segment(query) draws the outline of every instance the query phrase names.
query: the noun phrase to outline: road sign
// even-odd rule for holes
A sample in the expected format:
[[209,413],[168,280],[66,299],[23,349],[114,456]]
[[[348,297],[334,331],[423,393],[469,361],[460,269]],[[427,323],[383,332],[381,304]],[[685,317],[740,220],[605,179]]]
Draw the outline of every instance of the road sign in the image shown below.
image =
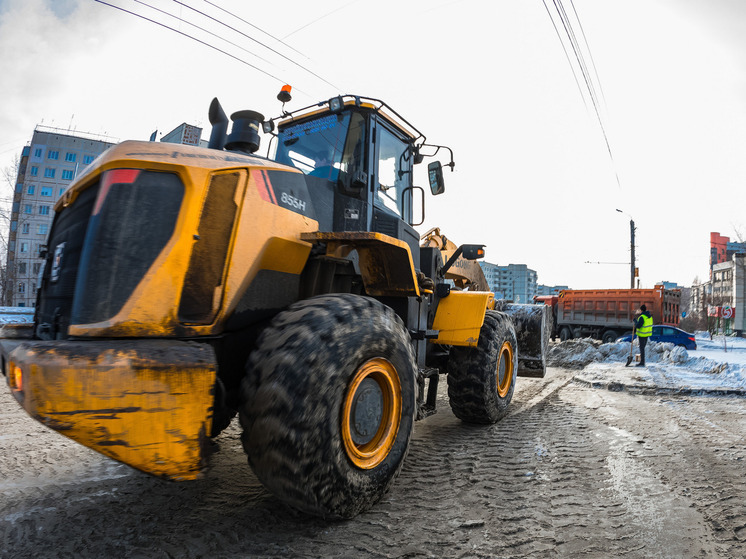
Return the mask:
[[729,319],[733,316],[733,311],[731,307],[727,306],[722,309],[722,317],[725,319]]

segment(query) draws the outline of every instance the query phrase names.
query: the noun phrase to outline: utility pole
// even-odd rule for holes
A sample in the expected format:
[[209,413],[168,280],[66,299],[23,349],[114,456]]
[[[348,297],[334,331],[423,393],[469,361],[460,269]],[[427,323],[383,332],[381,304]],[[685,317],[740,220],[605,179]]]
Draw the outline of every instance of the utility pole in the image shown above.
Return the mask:
[[[635,226],[634,221],[630,215],[626,214],[630,219],[630,252],[631,256],[630,265],[630,288],[633,289],[635,288],[636,269],[635,254]],[[625,213],[620,209],[615,210],[620,213]]]
[[634,220],[630,218],[630,233],[631,267],[631,281],[630,285],[631,289],[635,289],[635,269],[635,229]]

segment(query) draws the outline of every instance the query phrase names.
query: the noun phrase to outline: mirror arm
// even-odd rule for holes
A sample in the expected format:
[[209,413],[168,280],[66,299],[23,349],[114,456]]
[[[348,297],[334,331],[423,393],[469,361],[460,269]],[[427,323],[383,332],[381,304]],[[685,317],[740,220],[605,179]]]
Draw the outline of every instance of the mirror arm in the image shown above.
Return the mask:
[[446,263],[438,272],[439,279],[444,279],[447,272],[461,255],[463,251],[463,246],[459,246]]

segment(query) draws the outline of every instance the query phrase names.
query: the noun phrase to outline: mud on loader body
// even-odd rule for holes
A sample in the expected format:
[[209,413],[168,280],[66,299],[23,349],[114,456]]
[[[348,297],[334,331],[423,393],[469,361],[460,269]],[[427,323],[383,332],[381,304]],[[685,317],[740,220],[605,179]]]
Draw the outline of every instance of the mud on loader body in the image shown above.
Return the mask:
[[[327,517],[351,517],[381,498],[399,471],[408,448],[414,420],[435,412],[438,375],[447,373],[449,401],[456,416],[468,422],[493,423],[506,414],[521,364],[533,361],[533,376],[544,374],[545,306],[536,306],[517,333],[511,314],[499,311],[474,260],[484,254],[479,245],[454,246],[436,229],[421,241],[413,226],[416,200],[424,213],[424,190],[412,184],[413,166],[424,160],[425,137],[381,101],[347,95],[282,116],[277,123],[249,110],[233,114],[233,130],[216,100],[210,108],[212,131],[209,149],[153,142],[124,142],[102,154],[56,204],[32,331],[2,339],[2,366],[16,400],[36,419],[78,442],[143,471],[172,480],[196,479],[207,465],[208,444],[238,413],[249,463],[265,486],[280,498],[305,511]],[[271,159],[253,155],[259,145],[259,125],[274,136],[275,156]],[[441,164],[430,164],[431,190],[436,195],[443,191]],[[522,338],[531,338],[539,349],[521,358]]]

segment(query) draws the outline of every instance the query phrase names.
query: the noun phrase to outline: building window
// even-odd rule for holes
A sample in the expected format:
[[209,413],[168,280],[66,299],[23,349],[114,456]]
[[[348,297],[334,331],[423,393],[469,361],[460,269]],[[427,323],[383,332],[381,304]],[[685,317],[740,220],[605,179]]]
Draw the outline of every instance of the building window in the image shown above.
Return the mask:
[[33,213],[32,212],[32,205],[28,204],[27,203],[24,207],[24,213],[29,214]]
[[65,180],[72,180],[73,178],[73,170],[63,170],[62,173],[62,179]]
[[39,214],[42,215],[49,215],[49,211],[50,207],[46,205],[41,205],[39,208]]
[[32,272],[35,276],[39,274],[41,267],[41,263],[37,262],[36,262],[32,264]]
[[19,282],[18,287],[18,293],[23,294],[25,293],[26,289],[26,284],[23,282]]
[[18,222],[16,220],[12,220],[10,224],[10,231],[12,232],[16,232],[17,230],[17,226]]
[[27,194],[29,195],[33,195],[35,192],[35,185],[29,185],[27,188]]
[[22,253],[26,253],[28,252],[28,248],[29,246],[27,242],[21,242],[20,245],[20,252]]
[[49,229],[49,225],[47,224],[39,224],[38,227],[38,234],[42,234],[45,235],[47,234]]
[[30,174],[33,178],[34,177],[38,176],[38,167],[36,166],[32,166],[31,169]]
[[22,233],[24,234],[28,234],[30,231],[30,224],[28,223],[23,223],[22,226]]
[[60,187],[59,190],[59,196],[62,196],[66,189],[65,187]]
[[83,159],[83,163],[86,165],[90,164],[94,159],[94,156],[90,155],[85,155]]
[[41,158],[42,156],[42,152],[43,152],[42,148],[36,148],[34,151],[34,157]]
[[53,160],[58,160],[59,156],[59,151],[55,150],[49,150],[47,156],[48,159]]
[[18,271],[19,275],[25,275],[26,273],[27,263],[25,262],[20,262],[18,265]]
[[74,153],[68,152],[67,154],[66,152],[65,161],[68,162],[75,162],[76,160],[76,154]]
[[53,189],[54,188],[45,186],[41,188],[41,192],[40,192],[42,196],[52,196],[53,190]]
[[47,178],[54,178],[55,176],[55,171],[57,171],[53,168],[45,168],[44,176]]

